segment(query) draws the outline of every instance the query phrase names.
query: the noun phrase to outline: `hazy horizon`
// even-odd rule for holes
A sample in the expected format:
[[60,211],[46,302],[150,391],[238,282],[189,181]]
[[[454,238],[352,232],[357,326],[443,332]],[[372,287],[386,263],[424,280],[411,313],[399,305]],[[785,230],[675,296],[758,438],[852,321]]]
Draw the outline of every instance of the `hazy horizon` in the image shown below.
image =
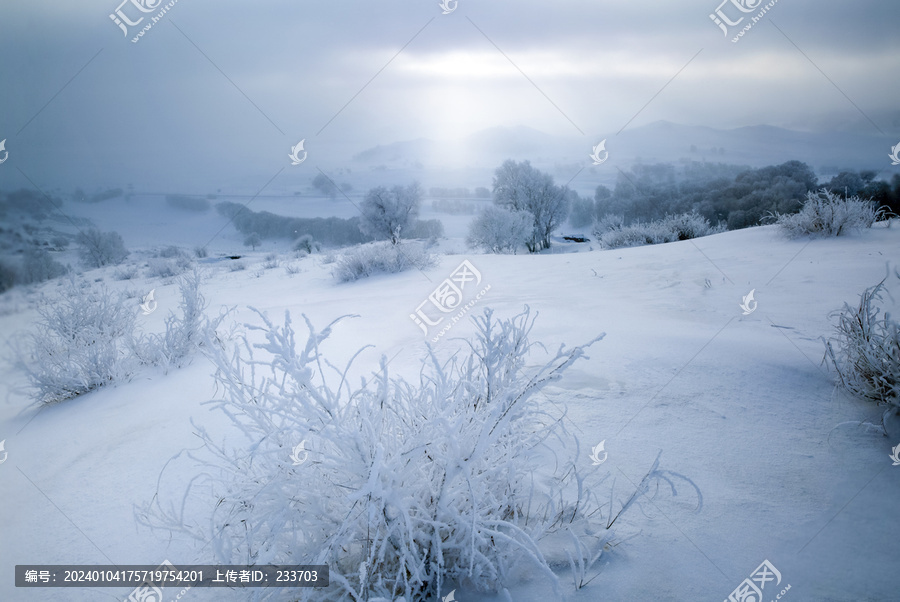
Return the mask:
[[[696,0],[673,6],[656,1],[624,6],[611,2],[570,1],[548,8],[533,2],[448,2],[453,11],[443,15],[439,2],[386,2],[346,6],[324,3],[270,2],[250,9],[235,2],[209,3],[87,0],[74,7],[43,1],[0,7],[0,82],[6,91],[0,129],[10,161],[0,166],[0,188],[100,188],[133,184],[138,189],[195,192],[294,186],[319,172],[356,166],[352,157],[375,147],[416,140],[455,141],[495,127],[526,127],[567,143],[550,161],[586,160],[581,149],[659,121],[726,130],[763,124],[811,133],[840,132],[873,139],[872,157],[885,156],[900,135],[900,77],[900,40],[895,32],[900,6],[866,2],[823,9],[809,1],[776,2],[736,44],[732,39],[759,11],[739,12],[731,2]],[[723,15],[744,20],[725,35],[710,17],[719,7]],[[448,149],[447,165],[461,163],[476,150],[460,146]],[[288,154],[301,139],[310,160],[292,166]],[[120,28],[112,19],[118,14],[138,24]],[[762,10],[767,4],[752,0],[733,1]],[[141,37],[135,37],[156,16],[159,20]],[[640,156],[655,155],[650,142]]]

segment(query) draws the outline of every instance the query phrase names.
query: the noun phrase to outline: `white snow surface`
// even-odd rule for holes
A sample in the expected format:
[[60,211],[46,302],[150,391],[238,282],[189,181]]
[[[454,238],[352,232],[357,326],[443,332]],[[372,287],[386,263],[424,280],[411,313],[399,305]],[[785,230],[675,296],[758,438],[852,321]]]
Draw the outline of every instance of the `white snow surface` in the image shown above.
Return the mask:
[[[546,394],[547,402],[565,404],[584,454],[603,439],[617,491],[626,496],[662,451],[661,468],[689,477],[703,493],[701,511],[688,487],[645,500],[620,519],[621,543],[602,556],[590,585],[576,592],[567,569],[560,569],[560,583],[567,600],[723,600],[766,559],[781,572],[782,583],[765,587],[766,601],[791,584],[781,600],[900,600],[900,526],[896,514],[900,491],[900,469],[887,457],[898,442],[845,421],[880,421],[880,409],[835,390],[833,375],[823,363],[823,337],[832,334],[829,314],[884,277],[886,262],[900,260],[900,228],[879,226],[839,239],[784,239],[773,226],[760,227],[664,245],[607,251],[508,256],[471,254],[442,255],[437,267],[337,284],[319,255],[289,260],[302,270],[289,277],[281,267],[262,271],[263,250],[250,255],[247,270],[230,272],[222,262],[201,264],[209,275],[203,290],[213,313],[223,306],[237,308],[227,321],[255,322],[248,306],[265,311],[278,323],[287,309],[299,326],[302,312],[320,329],[344,313],[358,315],[339,324],[324,347],[330,361],[342,366],[361,345],[372,344],[355,365],[358,375],[372,372],[383,354],[395,375],[416,376],[428,341],[408,315],[466,258],[492,287],[471,312],[491,306],[499,317],[512,317],[526,304],[539,313],[531,338],[553,350],[561,343],[574,346],[606,333]],[[183,456],[164,467],[178,452],[199,447],[190,419],[223,438],[234,436],[230,422],[204,402],[217,397],[211,364],[199,353],[189,366],[167,373],[147,369],[128,381],[49,407],[32,406],[23,376],[5,353],[1,365],[0,437],[9,455],[0,470],[0,600],[125,600],[130,588],[27,589],[13,587],[15,564],[143,564],[211,562],[201,544],[137,526],[133,511],[157,492],[177,500],[199,467]],[[179,298],[175,283],[142,279],[115,282],[109,268],[88,273],[113,288],[136,289],[141,296],[155,287],[159,310],[138,320],[146,331],[159,331]],[[19,289],[0,298],[0,335],[6,343],[35,323],[34,292]],[[527,602],[556,599],[549,584],[537,577],[510,586],[510,599]],[[243,600],[248,591],[194,588],[180,600]],[[446,354],[474,331],[465,319],[433,346]],[[459,602],[504,600],[459,587],[454,595]],[[757,310],[745,316],[738,304],[754,288]],[[179,590],[166,589],[166,600],[175,599]]]

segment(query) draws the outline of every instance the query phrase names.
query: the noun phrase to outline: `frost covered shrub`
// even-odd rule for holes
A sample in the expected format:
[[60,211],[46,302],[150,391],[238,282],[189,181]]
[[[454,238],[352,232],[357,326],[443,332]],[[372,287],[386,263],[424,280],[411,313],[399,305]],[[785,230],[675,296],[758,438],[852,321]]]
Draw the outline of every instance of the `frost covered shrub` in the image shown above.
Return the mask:
[[835,336],[826,342],[826,356],[837,371],[839,382],[849,392],[882,405],[889,405],[895,413],[900,412],[900,324],[878,306],[883,303],[884,284],[883,280],[878,284],[865,290],[860,296],[859,304],[855,307],[845,304],[843,309],[835,313],[838,319]]
[[623,226],[606,231],[597,237],[603,247],[611,249],[647,245],[659,244],[673,241],[671,233],[658,222],[647,223],[637,222],[627,226]]
[[182,316],[170,313],[165,322],[165,332],[160,335],[150,335],[141,339],[134,348],[143,363],[158,365],[166,369],[173,367],[181,367],[214,331],[224,318],[223,314],[210,322],[205,314],[208,304],[201,292],[202,275],[199,270],[195,269],[180,277],[178,282],[180,297],[179,309]]
[[833,237],[843,235],[854,229],[869,228],[877,221],[886,215],[886,210],[873,201],[861,199],[857,196],[843,198],[836,194],[825,189],[815,192],[809,192],[799,212],[795,214],[773,214],[778,226],[790,239],[807,235]]
[[622,228],[625,224],[624,216],[617,214],[607,214],[593,223],[592,232],[597,238],[602,236],[605,232]]
[[265,256],[265,260],[263,264],[263,269],[265,270],[277,268],[280,264],[278,254],[274,253],[270,253]]
[[79,248],[80,257],[87,267],[102,267],[108,265],[117,265],[124,261],[128,254],[121,236],[116,232],[102,232],[94,228],[81,232],[75,237],[75,241]]
[[164,255],[163,258],[153,258],[149,260],[147,265],[146,276],[152,278],[172,278],[181,274],[191,269],[193,265],[193,261],[190,256],[180,251],[173,256]]
[[[538,393],[584,355],[585,347],[561,348],[543,366],[526,369],[533,319],[527,310],[511,319],[499,320],[488,310],[475,320],[477,335],[467,352],[442,361],[430,351],[416,383],[389,376],[385,358],[371,380],[353,387],[348,376],[352,362],[338,370],[321,352],[337,321],[318,333],[304,315],[309,335],[299,342],[288,311],[281,327],[257,311],[265,326],[247,326],[263,335],[265,341],[252,344],[244,335],[234,349],[212,344],[207,349],[225,398],[215,402],[246,438],[246,444],[226,445],[197,425],[210,457],[201,477],[193,480],[180,503],[164,506],[158,497],[137,514],[144,524],[187,533],[211,543],[217,562],[224,564],[329,564],[331,586],[323,591],[269,589],[258,595],[285,599],[370,600],[377,596],[410,601],[438,600],[446,583],[493,593],[538,572],[558,584],[541,544],[560,537],[582,543],[577,557],[588,547],[593,558],[603,549],[611,522],[600,523],[601,508],[585,479],[597,470],[579,456],[578,442],[563,426],[564,409],[548,405]],[[195,502],[207,504],[212,515],[200,525],[183,514]],[[601,540],[589,547],[592,534]]]
[[604,247],[609,249],[636,246],[658,244],[692,239],[717,233],[724,230],[710,225],[707,219],[695,213],[682,213],[684,214],[668,215],[663,219],[651,222],[635,222],[626,226],[621,216],[608,216],[594,225],[593,232]]
[[308,255],[320,250],[321,246],[319,243],[314,240],[312,236],[308,234],[304,234],[295,241],[293,245],[293,250],[299,252],[303,251]]
[[130,352],[133,339],[136,312],[133,305],[124,296],[107,289],[71,278],[56,297],[42,296],[37,309],[39,316],[35,331],[27,336],[27,351],[19,352],[19,364],[25,371],[40,403],[52,403],[78,396],[129,376],[136,365]]
[[420,245],[415,243],[397,244],[385,242],[377,242],[361,245],[344,251],[336,261],[333,270],[334,276],[341,282],[349,282],[378,273],[395,273],[408,270],[413,268],[424,269],[434,266],[437,259]]
[[663,227],[670,232],[674,240],[679,241],[691,239],[706,236],[724,231],[724,228],[718,228],[712,227],[706,218],[696,213],[681,213],[683,214],[667,215],[662,221]]
[[524,248],[532,236],[534,227],[534,218],[528,211],[512,210],[496,205],[485,207],[470,225],[466,239],[466,243],[473,248],[480,248],[492,253],[515,253],[519,248]]
[[132,263],[128,265],[121,266],[113,272],[113,278],[119,281],[130,280],[138,277],[139,275],[138,267]]
[[184,257],[186,253],[176,246],[170,245],[156,252],[157,257],[170,258]]
[[136,331],[136,305],[127,293],[114,293],[106,288],[70,278],[55,297],[42,296],[38,305],[39,318],[35,330],[25,337],[25,349],[17,348],[18,365],[24,369],[39,403],[54,403],[78,396],[131,376],[140,365],[181,366],[195,348],[213,333],[224,316],[212,321],[205,317],[206,302],[200,291],[200,274],[194,270],[179,281],[181,296],[181,318],[171,315],[167,318],[165,333],[158,335],[138,335]]

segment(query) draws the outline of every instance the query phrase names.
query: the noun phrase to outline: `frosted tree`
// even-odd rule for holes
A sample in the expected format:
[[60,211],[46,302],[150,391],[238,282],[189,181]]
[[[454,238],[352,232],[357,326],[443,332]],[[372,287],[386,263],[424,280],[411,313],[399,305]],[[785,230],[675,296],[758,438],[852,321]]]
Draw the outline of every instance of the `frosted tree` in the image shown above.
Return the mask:
[[22,283],[35,283],[58,277],[64,275],[67,271],[66,267],[61,264],[54,259],[47,250],[40,248],[32,248],[26,250],[23,255],[22,266],[18,276]]
[[261,238],[259,234],[255,232],[253,232],[246,236],[243,242],[244,246],[248,246],[252,247],[252,250],[255,250],[257,246],[261,246]]
[[388,239],[393,244],[397,244],[400,240],[401,231],[409,229],[418,217],[423,193],[419,183],[415,182],[407,186],[395,186],[390,189],[380,186],[369,190],[366,195],[361,207],[362,218],[359,226],[362,233],[379,240]]
[[102,232],[93,228],[77,234],[75,241],[78,245],[81,258],[85,265],[92,267],[102,267],[108,265],[119,265],[128,255],[121,235],[116,232]]
[[516,211],[497,206],[489,206],[482,211],[470,226],[466,241],[469,246],[483,249],[493,253],[515,253],[517,249],[525,246],[530,239],[533,229],[533,219],[531,214],[525,211]]
[[493,197],[496,204],[514,211],[526,211],[533,216],[533,230],[526,246],[531,253],[550,247],[550,234],[568,218],[569,192],[566,187],[559,187],[554,184],[552,176],[534,168],[529,161],[518,163],[512,160],[506,160],[495,172],[493,180]]

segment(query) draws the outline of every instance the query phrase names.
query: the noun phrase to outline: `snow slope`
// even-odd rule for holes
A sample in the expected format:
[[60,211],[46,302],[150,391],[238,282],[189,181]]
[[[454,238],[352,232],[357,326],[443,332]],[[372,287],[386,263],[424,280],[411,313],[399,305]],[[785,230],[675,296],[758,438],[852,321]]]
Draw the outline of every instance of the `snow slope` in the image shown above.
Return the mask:
[[[415,374],[427,340],[408,316],[464,258],[475,265],[491,288],[472,312],[491,306],[500,316],[511,316],[527,304],[540,313],[532,337],[549,348],[586,342],[602,331],[608,334],[547,393],[548,402],[565,403],[584,448],[606,440],[607,467],[623,496],[639,481],[661,450],[661,467],[689,477],[703,493],[702,509],[687,487],[646,500],[621,519],[620,544],[602,558],[598,578],[576,593],[565,570],[560,578],[569,600],[723,600],[767,558],[781,572],[783,582],[764,591],[772,598],[789,583],[784,600],[899,600],[897,501],[900,497],[900,471],[887,457],[896,441],[843,422],[879,419],[878,409],[835,390],[824,364],[821,336],[830,334],[829,313],[884,277],[886,261],[900,259],[900,230],[881,226],[843,239],[786,241],[770,226],[653,247],[534,256],[446,255],[435,268],[338,284],[317,256],[294,261],[303,271],[289,277],[282,268],[231,272],[220,264],[209,264],[205,293],[213,309],[234,305],[236,321],[252,320],[251,305],[279,320],[286,308],[322,327],[343,313],[359,316],[340,323],[326,347],[330,360],[342,365],[363,344],[375,345],[361,356],[355,369],[366,374],[384,354],[394,373]],[[123,600],[128,589],[15,589],[12,577],[14,564],[149,564],[209,561],[200,545],[136,526],[132,506],[147,502],[157,490],[175,500],[197,468],[182,455],[159,477],[169,458],[198,445],[190,419],[226,437],[230,425],[203,403],[216,395],[209,362],[198,355],[190,366],[167,373],[147,370],[126,383],[51,407],[29,407],[22,376],[6,357],[0,370],[5,395],[0,406],[0,440],[6,439],[7,460],[0,465],[0,600]],[[34,321],[33,296],[17,290],[1,302],[0,333],[6,342]],[[155,290],[160,311],[139,318],[146,331],[160,330],[167,311],[176,307],[175,285],[137,280],[109,286]],[[513,586],[512,600],[553,600],[549,585],[539,580]],[[193,589],[182,600],[245,599],[248,592]],[[462,602],[501,600],[459,588],[455,597]],[[757,310],[745,316],[738,303],[754,288]],[[471,335],[471,323],[457,323],[447,337]],[[434,347],[447,354],[460,342],[442,338]]]

